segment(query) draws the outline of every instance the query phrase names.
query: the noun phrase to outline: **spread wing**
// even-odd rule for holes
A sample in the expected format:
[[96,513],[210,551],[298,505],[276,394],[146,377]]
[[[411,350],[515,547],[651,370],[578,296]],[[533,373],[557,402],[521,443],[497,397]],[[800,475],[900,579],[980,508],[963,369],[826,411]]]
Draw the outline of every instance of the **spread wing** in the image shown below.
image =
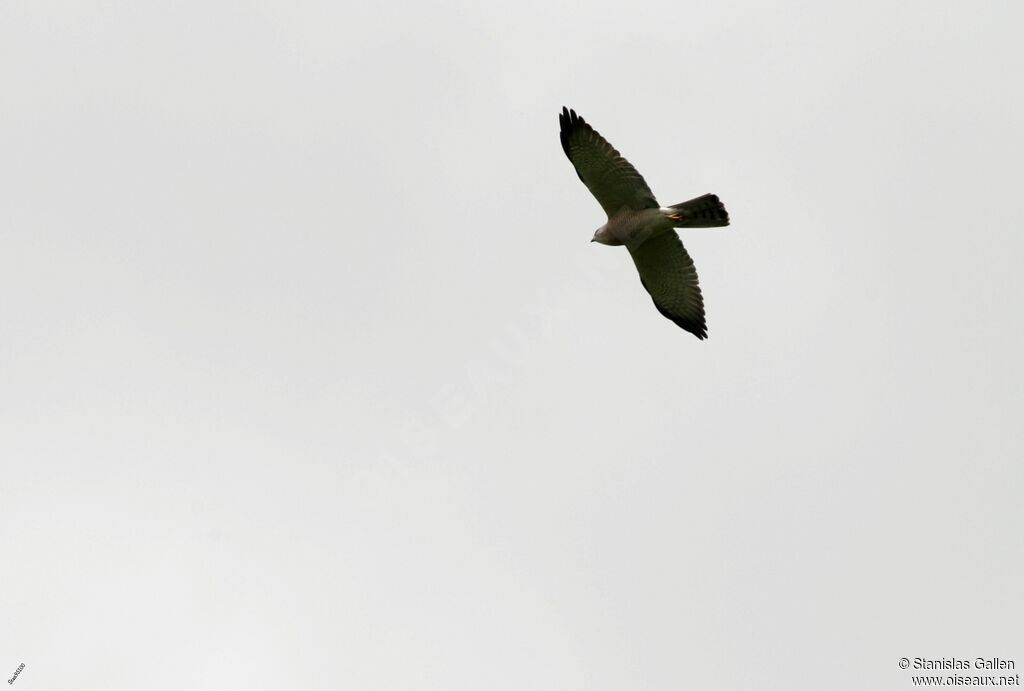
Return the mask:
[[702,296],[695,267],[676,232],[671,230],[655,236],[638,246],[628,248],[639,273],[642,284],[651,296],[656,307],[661,314],[701,340],[707,337],[705,314]]
[[659,206],[647,184],[634,167],[597,132],[572,110],[564,108],[559,117],[561,130],[560,137],[563,149],[583,182],[598,201],[609,217],[624,208],[639,210]]

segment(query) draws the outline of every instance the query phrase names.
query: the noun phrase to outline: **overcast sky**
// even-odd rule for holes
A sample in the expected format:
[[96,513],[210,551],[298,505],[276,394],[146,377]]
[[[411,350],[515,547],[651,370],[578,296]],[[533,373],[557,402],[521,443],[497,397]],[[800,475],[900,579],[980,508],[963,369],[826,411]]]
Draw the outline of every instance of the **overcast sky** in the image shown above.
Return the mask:
[[[18,689],[289,689],[427,690],[912,689],[899,658],[1002,657],[1024,667],[1024,469],[1024,281],[1018,269],[1024,249],[1024,56],[1019,2],[518,2],[27,2],[0,3],[0,676]],[[682,230],[704,290],[710,340],[700,342],[657,314],[625,250],[588,242],[605,218],[559,148],[557,113],[573,106],[637,166],[664,205],[715,191],[732,214],[730,228]]]

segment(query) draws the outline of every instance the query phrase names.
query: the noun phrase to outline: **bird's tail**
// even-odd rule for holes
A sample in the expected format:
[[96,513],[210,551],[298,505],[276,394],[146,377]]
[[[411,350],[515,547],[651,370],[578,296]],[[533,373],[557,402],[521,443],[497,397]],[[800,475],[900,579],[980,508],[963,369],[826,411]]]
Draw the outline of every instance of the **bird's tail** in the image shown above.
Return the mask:
[[674,227],[681,228],[717,227],[729,225],[729,216],[724,206],[715,194],[706,194],[700,197],[668,207],[662,211],[673,223]]

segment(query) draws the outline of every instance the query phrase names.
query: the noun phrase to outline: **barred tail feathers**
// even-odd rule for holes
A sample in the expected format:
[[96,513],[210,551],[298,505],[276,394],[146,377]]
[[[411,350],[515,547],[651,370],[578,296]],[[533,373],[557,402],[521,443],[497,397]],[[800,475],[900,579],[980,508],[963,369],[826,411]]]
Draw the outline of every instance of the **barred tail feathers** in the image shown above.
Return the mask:
[[681,228],[719,227],[729,226],[729,216],[723,204],[715,194],[706,194],[700,197],[688,201],[673,205],[664,210],[667,217],[673,221],[674,227]]

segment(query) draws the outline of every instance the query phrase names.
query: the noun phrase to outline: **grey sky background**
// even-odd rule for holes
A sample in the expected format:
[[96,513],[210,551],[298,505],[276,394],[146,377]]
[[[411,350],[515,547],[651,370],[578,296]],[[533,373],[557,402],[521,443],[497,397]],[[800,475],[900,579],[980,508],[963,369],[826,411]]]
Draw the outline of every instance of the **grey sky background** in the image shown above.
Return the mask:
[[[1014,2],[544,3],[505,5],[302,2],[0,3],[0,463],[0,677],[26,663],[15,688],[200,689],[911,689],[899,657],[1003,657],[1024,665],[1022,566],[1024,280],[1018,269],[1024,249],[1021,8]],[[656,313],[625,251],[587,242],[604,218],[557,144],[560,106],[574,107],[640,169],[663,204],[716,191],[732,213],[731,228],[683,231],[706,297],[710,340],[701,343]]]

